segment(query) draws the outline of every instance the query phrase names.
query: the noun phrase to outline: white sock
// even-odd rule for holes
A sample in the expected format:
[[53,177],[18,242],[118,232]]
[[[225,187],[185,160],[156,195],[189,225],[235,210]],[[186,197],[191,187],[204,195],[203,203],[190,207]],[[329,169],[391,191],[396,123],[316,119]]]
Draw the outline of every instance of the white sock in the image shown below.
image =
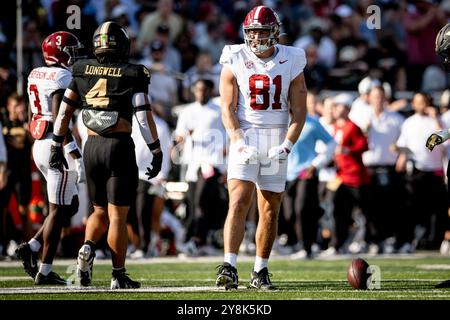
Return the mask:
[[40,264],[39,273],[40,273],[44,275],[45,276],[47,276],[52,270],[52,264],[48,264],[42,263]]
[[268,267],[268,259],[264,259],[260,257],[256,256],[254,268],[254,271],[258,273],[260,271],[263,269]]
[[38,252],[41,247],[41,245],[36,239],[32,238],[28,243],[31,249],[31,251],[36,252]]
[[236,267],[237,261],[237,254],[233,253],[226,253],[224,256],[224,262],[229,263],[231,266]]

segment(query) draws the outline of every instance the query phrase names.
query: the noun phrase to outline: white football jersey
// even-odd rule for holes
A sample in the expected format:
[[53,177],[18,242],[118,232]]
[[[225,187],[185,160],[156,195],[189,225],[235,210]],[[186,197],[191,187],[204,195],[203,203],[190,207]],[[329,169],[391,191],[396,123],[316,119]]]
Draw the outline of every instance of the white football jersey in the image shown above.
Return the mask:
[[304,50],[299,48],[281,45],[276,45],[277,51],[273,57],[263,60],[259,58],[244,44],[238,45],[228,45],[224,47],[220,60],[221,64],[228,67],[236,78],[239,89],[239,95],[237,105],[237,115],[241,128],[258,127],[264,128],[271,127],[280,127],[284,128],[288,126],[289,118],[288,94],[291,81],[297,77],[303,70],[306,64],[306,59]]
[[69,85],[72,79],[72,75],[71,72],[63,68],[57,67],[39,67],[32,70],[28,77],[27,92],[28,92],[31,110],[34,115],[42,115],[44,120],[52,121],[52,94],[58,90],[65,90]]

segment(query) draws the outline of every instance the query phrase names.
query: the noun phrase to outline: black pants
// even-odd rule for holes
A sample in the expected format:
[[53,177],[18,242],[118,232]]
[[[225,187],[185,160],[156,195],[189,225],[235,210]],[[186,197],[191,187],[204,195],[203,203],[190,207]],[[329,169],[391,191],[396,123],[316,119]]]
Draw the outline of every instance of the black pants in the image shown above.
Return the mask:
[[192,227],[191,236],[196,238],[199,240],[199,244],[205,244],[209,230],[216,230],[222,228],[224,224],[228,209],[228,195],[224,183],[221,179],[222,175],[219,170],[215,168],[214,171],[214,175],[205,179],[199,170],[198,180],[195,186],[194,197],[194,204],[195,212],[191,227]]
[[318,185],[318,177],[314,177],[310,179],[295,180],[288,183],[283,202],[283,212],[288,230],[288,244],[293,245],[298,241],[303,240],[303,246],[305,251],[309,253],[311,252],[311,245],[317,240],[318,226],[318,222],[323,213],[323,211],[319,204]]
[[369,188],[369,203],[367,213],[367,229],[371,242],[378,244],[385,239],[396,234],[401,226],[399,222],[400,212],[404,212],[403,204],[402,187],[399,174],[395,170],[395,166],[369,166],[368,170],[371,177],[371,182]]
[[[349,229],[353,222],[352,214],[355,207],[358,206],[361,210],[363,214],[367,217],[368,213],[369,199],[369,187],[366,185],[358,187],[352,187],[341,183],[341,186],[337,189],[334,200],[335,235],[336,241],[335,247],[338,251],[344,244],[349,236]],[[366,238],[370,238],[370,237],[366,231]]]
[[399,245],[406,242],[411,242],[414,238],[414,231],[416,224],[425,227],[427,231],[425,235],[430,241],[430,248],[438,248],[443,238],[447,225],[448,217],[447,213],[448,209],[447,192],[443,176],[430,172],[422,171],[415,169],[411,175],[405,175],[405,182],[406,192],[405,201],[406,209],[404,214],[402,232],[398,240]]

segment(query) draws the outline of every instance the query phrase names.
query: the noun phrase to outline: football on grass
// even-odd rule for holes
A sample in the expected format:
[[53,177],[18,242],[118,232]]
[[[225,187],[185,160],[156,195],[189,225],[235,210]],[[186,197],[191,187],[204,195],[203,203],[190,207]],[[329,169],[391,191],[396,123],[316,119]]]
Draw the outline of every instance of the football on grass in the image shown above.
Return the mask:
[[347,278],[349,283],[354,289],[365,290],[368,288],[368,280],[371,275],[369,270],[369,266],[368,262],[361,258],[357,258],[352,260],[347,272]]

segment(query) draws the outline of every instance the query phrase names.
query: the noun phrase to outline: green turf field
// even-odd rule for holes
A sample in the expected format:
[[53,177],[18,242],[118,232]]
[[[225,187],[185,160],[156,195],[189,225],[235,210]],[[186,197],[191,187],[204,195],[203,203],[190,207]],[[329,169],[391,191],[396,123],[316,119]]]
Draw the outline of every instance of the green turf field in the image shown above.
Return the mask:
[[[127,269],[133,279],[141,281],[143,287],[137,291],[123,290],[119,292],[108,290],[111,269],[109,261],[96,261],[94,268],[93,286],[89,288],[81,288],[76,286],[60,287],[33,286],[32,280],[25,274],[17,261],[0,263],[0,299],[125,299],[130,300],[145,299],[169,300],[184,299],[240,299],[251,300],[256,299],[281,300],[296,299],[450,299],[450,289],[433,289],[434,285],[442,280],[450,279],[450,257],[415,255],[404,257],[365,257],[370,264],[378,266],[381,274],[380,289],[361,291],[353,290],[346,281],[346,270],[352,257],[329,260],[308,260],[294,261],[279,257],[272,260],[269,265],[273,283],[277,286],[278,290],[270,292],[256,291],[246,288],[249,281],[252,264],[252,258],[241,259],[238,266],[240,285],[238,290],[227,291],[216,289],[215,284],[215,268],[221,261],[221,257],[202,259],[164,259],[133,261],[127,262]],[[70,277],[70,273],[74,268],[74,260],[57,261],[54,270],[64,277]]]

